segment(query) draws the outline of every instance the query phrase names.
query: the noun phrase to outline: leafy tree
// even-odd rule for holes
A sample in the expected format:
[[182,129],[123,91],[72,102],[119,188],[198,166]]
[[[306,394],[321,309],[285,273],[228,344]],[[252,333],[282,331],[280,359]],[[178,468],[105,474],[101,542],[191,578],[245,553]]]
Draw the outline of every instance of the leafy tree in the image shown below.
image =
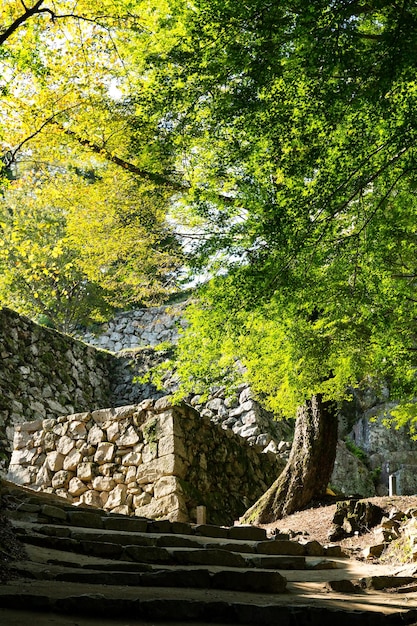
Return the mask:
[[0,302],[21,313],[34,317],[39,321],[68,332],[74,329],[75,325],[106,317],[111,309],[106,301],[104,290],[88,281],[85,273],[81,270],[75,250],[71,248],[66,231],[66,221],[65,214],[49,203],[41,186],[42,181],[28,174],[5,193],[0,203],[0,229],[1,233],[0,246]]
[[[136,106],[130,94],[129,78],[142,69],[128,64],[128,48],[152,23],[152,10],[136,15],[140,3],[106,1],[98,7],[89,0],[76,2],[35,2],[31,8],[20,2],[10,2],[3,10],[3,23],[8,24],[0,34],[0,60],[2,71],[0,134],[9,175],[18,180],[10,183],[3,202],[3,226],[2,303],[32,315],[42,313],[56,326],[69,330],[77,322],[100,317],[111,307],[150,303],[172,291],[180,256],[179,244],[166,220],[166,207],[178,184],[165,175],[164,169],[169,167],[169,148],[164,146],[163,135]],[[11,212],[10,203],[15,205],[18,197],[20,205]]]
[[180,259],[178,245],[164,224],[165,213],[161,208],[163,194],[150,186],[138,185],[129,173],[115,171],[116,167],[99,167],[87,169],[78,168],[78,172],[45,168],[23,174],[9,186],[0,203],[0,217],[2,257],[0,263],[0,303],[31,316],[36,316],[69,333],[77,325],[105,319],[115,307],[153,303],[172,291],[175,273]]
[[[184,379],[195,385],[216,370],[221,377],[236,356],[243,360],[253,386],[279,414],[293,415],[299,405],[294,447],[288,467],[257,508],[253,519],[267,521],[301,506],[324,489],[332,468],[336,439],[333,403],[343,398],[348,384],[358,384],[366,376],[387,380],[398,397],[414,393],[416,295],[415,290],[415,184],[416,106],[415,57],[417,10],[411,1],[361,0],[268,3],[264,0],[236,3],[214,0],[196,0],[192,5],[172,0],[149,5],[138,0],[107,1],[98,9],[86,0],[76,3],[40,1],[32,6],[37,9],[17,25],[23,6],[16,2],[6,23],[18,26],[3,32],[3,99],[5,115],[1,117],[2,141],[12,161],[19,155],[63,166],[69,153],[115,165],[142,181],[144,196],[157,187],[163,197],[161,205],[174,208],[178,219],[188,215],[190,230],[181,233],[189,239],[196,273],[203,269],[214,277],[203,295],[181,355]],[[118,282],[117,265],[106,264],[94,246],[95,260],[112,269],[107,276]]]
[[416,43],[417,11],[413,3],[362,2],[285,2],[275,6],[260,1],[243,4],[198,1],[186,20],[186,33],[158,68],[169,88],[171,115],[181,132],[183,150],[188,148],[193,172],[194,208],[205,226],[201,244],[197,249],[197,267],[208,266],[215,278],[202,295],[200,312],[191,313],[192,324],[181,349],[182,373],[187,385],[206,382],[214,368],[221,378],[236,355],[243,360],[250,382],[278,413],[294,415],[299,405],[293,451],[287,469],[246,518],[266,522],[302,506],[325,490],[332,468],[336,444],[335,403],[345,396],[348,384],[359,384],[367,377],[389,381],[393,396],[406,397],[415,393],[415,321],[416,317],[415,268],[416,179],[415,136],[416,88],[413,49]]

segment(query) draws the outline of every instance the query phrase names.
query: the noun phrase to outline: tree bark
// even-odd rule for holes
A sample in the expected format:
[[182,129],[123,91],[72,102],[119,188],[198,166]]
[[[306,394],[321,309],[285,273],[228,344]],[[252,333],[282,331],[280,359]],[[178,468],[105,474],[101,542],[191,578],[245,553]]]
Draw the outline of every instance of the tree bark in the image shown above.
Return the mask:
[[321,395],[317,395],[298,409],[293,443],[288,463],[278,478],[263,496],[246,512],[241,520],[243,523],[260,524],[270,523],[303,508],[313,499],[325,494],[333,470],[336,453],[337,441],[337,419],[334,402],[323,402]]

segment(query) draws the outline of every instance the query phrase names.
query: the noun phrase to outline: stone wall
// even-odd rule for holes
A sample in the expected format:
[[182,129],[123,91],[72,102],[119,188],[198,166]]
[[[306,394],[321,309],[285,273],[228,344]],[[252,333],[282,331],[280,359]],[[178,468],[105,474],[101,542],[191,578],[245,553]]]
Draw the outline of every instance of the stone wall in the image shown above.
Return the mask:
[[97,327],[96,332],[87,332],[82,337],[83,341],[100,348],[115,352],[131,348],[154,346],[167,342],[172,344],[177,342],[180,329],[186,325],[183,313],[187,303],[182,303],[117,313],[112,320]]
[[[168,349],[142,348],[114,354],[93,347],[73,338],[39,325],[7,309],[0,309],[0,474],[7,468],[12,446],[14,425],[28,421],[49,418],[111,406],[116,407],[138,403],[149,397],[156,399],[168,395],[176,386],[175,376],[171,373],[167,374],[164,390],[157,389],[151,382],[143,383],[134,382],[135,378],[144,374],[151,367],[170,356]],[[277,425],[263,408],[249,397],[250,391],[243,384],[236,398],[226,398],[224,390],[215,389],[203,405],[197,395],[189,399],[203,414],[226,427],[271,451],[278,450],[284,459],[288,456],[292,429],[286,424]],[[153,309],[152,317],[156,326],[157,310]]]
[[82,503],[102,508],[112,512],[151,518],[165,518],[178,521],[196,521],[196,506],[203,505],[207,507],[207,519],[209,523],[232,524],[271,484],[284,465],[275,454],[260,454],[261,449],[249,445],[239,436],[212,423],[209,418],[203,418],[188,405],[171,407],[168,398],[157,400],[145,400],[139,405],[101,410],[28,422],[16,427],[13,452],[8,478],[19,484],[65,497],[75,503]]
[[10,442],[13,437],[13,425],[23,421],[52,418],[61,415],[107,406],[112,403],[111,378],[109,374],[116,362],[114,356],[97,350],[71,338],[36,324],[12,311],[4,308],[0,310],[0,462],[7,467]]

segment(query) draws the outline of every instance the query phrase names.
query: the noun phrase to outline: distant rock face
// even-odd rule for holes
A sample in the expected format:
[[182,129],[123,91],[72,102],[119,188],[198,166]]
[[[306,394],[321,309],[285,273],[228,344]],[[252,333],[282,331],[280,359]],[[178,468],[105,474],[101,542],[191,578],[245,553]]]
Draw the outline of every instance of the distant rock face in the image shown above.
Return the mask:
[[376,488],[370,470],[362,461],[349,451],[346,445],[343,441],[339,441],[338,444],[334,470],[331,479],[331,486],[333,486],[347,495],[353,495],[358,494],[363,497],[371,497],[376,495]]
[[390,475],[396,476],[397,493],[403,495],[411,495],[417,493],[417,441],[411,439],[408,429],[404,428],[398,429],[385,427],[383,421],[395,404],[387,402],[370,408],[364,412],[353,427],[350,436],[357,446],[366,452],[370,469],[378,478],[377,491],[378,495],[388,495],[388,480]]

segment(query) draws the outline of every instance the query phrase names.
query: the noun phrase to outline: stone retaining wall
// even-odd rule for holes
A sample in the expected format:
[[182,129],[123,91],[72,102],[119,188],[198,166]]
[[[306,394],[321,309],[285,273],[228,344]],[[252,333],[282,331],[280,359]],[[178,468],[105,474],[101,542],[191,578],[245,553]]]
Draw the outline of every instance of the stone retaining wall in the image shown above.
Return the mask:
[[167,342],[172,344],[177,342],[180,328],[185,327],[186,323],[183,314],[187,302],[182,303],[123,312],[116,314],[112,320],[99,326],[96,332],[87,332],[81,338],[89,344],[114,352],[140,347],[155,346]]
[[90,347],[83,343],[44,327],[37,325],[27,318],[5,308],[0,310],[0,465],[7,466],[10,442],[13,437],[13,425],[22,421],[52,418],[56,416],[107,406],[112,403],[111,378],[109,374],[116,362],[114,356]]
[[185,405],[171,407],[167,397],[156,401],[146,400],[138,405],[95,411],[28,422],[16,427],[13,453],[7,479],[22,485],[68,498],[71,502],[91,505],[116,513],[151,518],[164,518],[177,521],[196,521],[196,506],[203,505],[207,507],[207,519],[208,523],[231,524],[248,509],[275,479],[283,467],[283,463],[275,454],[261,454],[261,449],[254,446],[248,446],[241,437],[212,423],[209,418],[202,418],[192,407]]

